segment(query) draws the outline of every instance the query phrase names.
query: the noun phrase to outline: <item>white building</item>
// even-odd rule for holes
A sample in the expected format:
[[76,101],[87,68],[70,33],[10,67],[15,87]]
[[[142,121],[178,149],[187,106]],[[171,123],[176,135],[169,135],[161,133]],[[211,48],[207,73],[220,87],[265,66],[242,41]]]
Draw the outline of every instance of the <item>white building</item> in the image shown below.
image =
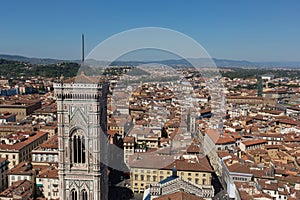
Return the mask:
[[35,164],[42,164],[49,165],[49,163],[51,164],[58,163],[58,139],[57,135],[53,135],[55,136],[51,138],[46,141],[37,147],[36,149],[32,150],[31,155],[32,153],[32,162]]
[[55,167],[51,166],[41,171],[40,172],[36,177],[36,184],[40,189],[46,199],[57,199],[59,196],[59,188],[58,171]]

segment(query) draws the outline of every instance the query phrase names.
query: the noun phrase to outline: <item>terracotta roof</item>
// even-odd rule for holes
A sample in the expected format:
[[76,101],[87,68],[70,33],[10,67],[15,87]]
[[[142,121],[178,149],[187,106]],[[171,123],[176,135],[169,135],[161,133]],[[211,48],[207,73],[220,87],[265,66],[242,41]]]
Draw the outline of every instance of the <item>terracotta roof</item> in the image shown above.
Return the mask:
[[126,136],[123,141],[125,143],[134,143],[135,142],[135,138],[132,136]]
[[230,165],[229,164],[228,168],[230,172],[235,172],[239,173],[252,174],[250,171],[250,170],[246,165],[239,163],[235,163]]
[[58,179],[58,169],[54,168],[56,167],[50,166],[49,167],[42,170],[40,172],[37,176],[39,178],[47,178]]
[[210,137],[213,142],[216,143],[220,136],[221,132],[219,130],[213,129],[208,129],[207,131],[206,129],[206,134]]
[[215,144],[220,144],[218,145],[225,144],[229,144],[237,142],[236,141],[234,138],[230,137],[226,136],[228,137],[221,137],[223,136],[219,137],[217,141],[216,140]]
[[176,160],[167,166],[162,168],[163,169],[167,169],[172,170],[175,165],[178,171],[182,171],[207,172],[212,172],[214,171],[211,166],[207,158],[208,157],[198,157],[198,160],[188,159],[182,159]]
[[[12,144],[0,144],[0,150],[10,150],[14,151],[15,150],[17,151],[23,148],[29,144],[30,144],[34,141],[46,135],[48,135],[48,133],[46,132],[39,131],[37,132],[28,132],[25,134],[29,134],[34,133],[34,135],[30,136],[25,140],[11,145]],[[18,132],[21,134],[23,134],[23,132]]]
[[23,197],[20,199],[27,199],[32,195],[32,191],[34,183],[28,180],[21,180],[13,182],[13,184],[2,192],[1,191],[0,197],[11,197],[11,198],[16,195]]
[[250,140],[242,141],[242,143],[246,146],[250,146],[259,144],[263,144],[266,143],[266,140],[262,139],[257,139],[255,140]]
[[58,135],[54,135],[54,136],[46,141],[40,145],[40,148],[53,149],[58,149]]
[[29,162],[23,161],[13,168],[8,172],[8,175],[27,175],[31,176],[35,174],[39,171],[45,168],[47,168],[47,166],[43,165],[33,165]]
[[129,156],[129,166],[132,168],[138,168],[157,169],[162,168],[168,165],[174,161],[174,156],[166,155],[159,155],[151,153],[142,154],[136,153],[134,154],[136,155]]
[[218,157],[221,158],[229,156],[230,156],[232,155],[228,152],[230,151],[225,150],[223,151],[217,151]]

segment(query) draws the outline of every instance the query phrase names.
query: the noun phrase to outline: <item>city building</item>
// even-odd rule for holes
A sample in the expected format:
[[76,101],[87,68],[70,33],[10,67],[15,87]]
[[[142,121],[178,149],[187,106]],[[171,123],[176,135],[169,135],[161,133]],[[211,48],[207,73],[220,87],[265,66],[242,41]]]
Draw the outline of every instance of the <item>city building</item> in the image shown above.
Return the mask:
[[24,180],[29,180],[35,183],[35,181],[36,175],[44,169],[48,167],[49,166],[41,165],[34,165],[30,162],[21,162],[16,166],[10,170],[9,169],[8,176],[8,185],[11,186],[15,181]]
[[9,169],[10,169],[19,164],[20,162],[25,161],[30,161],[31,159],[31,151],[39,145],[45,141],[46,141],[48,137],[48,133],[39,131],[35,132],[17,132],[9,134],[10,135],[0,137],[1,142],[0,147],[0,157],[8,159],[9,163]]
[[46,141],[37,147],[38,148],[33,149],[31,153],[32,157],[32,163],[37,164],[44,164],[46,165],[58,163],[58,137],[59,136],[55,135],[54,136],[50,138]]
[[0,200],[28,200],[32,198],[34,194],[34,183],[28,180],[21,180],[14,182],[14,183],[2,192],[0,194]]
[[46,199],[58,199],[59,197],[59,189],[58,170],[53,166],[49,166],[48,168],[42,169],[36,177],[36,184],[38,188],[39,188],[43,195]]
[[0,106],[0,112],[9,112],[13,114],[16,114],[16,121],[18,122],[25,118],[28,115],[32,113],[36,110],[40,108],[41,108],[41,101],[39,100],[21,100],[17,101],[6,101],[1,103]]
[[5,189],[7,188],[8,184],[8,175],[7,177],[8,169],[8,160],[5,158],[0,158],[0,192],[1,192]]
[[197,185],[211,186],[212,176],[213,170],[208,161],[207,157],[200,157],[196,155],[184,155],[174,160],[174,155],[156,155],[154,154],[146,155],[141,154],[136,156],[132,156],[133,160],[129,160],[129,164],[131,171],[131,186],[134,192],[138,193],[142,193],[152,185],[157,183],[163,180],[172,175],[172,170],[175,165],[177,169],[178,176],[184,179]]
[[58,175],[59,177],[59,199],[81,199],[85,200],[90,199],[104,200],[108,199],[108,186],[107,167],[104,165],[108,159],[107,147],[109,142],[107,136],[107,95],[109,86],[108,82],[101,80],[97,77],[87,76],[82,72],[80,75],[62,82],[54,84],[55,95],[57,99],[58,131],[59,157]]
[[222,177],[223,175],[222,180],[224,181],[225,187],[229,196],[229,198],[236,198],[236,188],[234,182],[238,181],[241,182],[250,182],[253,176],[253,175],[247,165],[245,165],[242,163],[241,163],[233,158],[229,157],[230,158],[224,159],[222,161],[222,170],[223,168]]
[[128,164],[129,160],[129,157],[133,155],[134,155],[135,149],[135,138],[131,136],[128,136],[123,139],[124,153],[124,162]]
[[[176,198],[180,192],[181,196],[182,194],[181,199],[190,199],[188,200],[196,199],[200,199],[204,198],[207,199],[211,199],[214,195],[214,190],[213,186],[201,185],[196,184],[177,175],[177,170],[175,165],[172,170],[172,175],[160,181],[159,183],[150,185],[149,189],[148,189],[144,192],[144,196],[143,200],[172,199],[176,199]],[[185,198],[182,198],[184,194]]]

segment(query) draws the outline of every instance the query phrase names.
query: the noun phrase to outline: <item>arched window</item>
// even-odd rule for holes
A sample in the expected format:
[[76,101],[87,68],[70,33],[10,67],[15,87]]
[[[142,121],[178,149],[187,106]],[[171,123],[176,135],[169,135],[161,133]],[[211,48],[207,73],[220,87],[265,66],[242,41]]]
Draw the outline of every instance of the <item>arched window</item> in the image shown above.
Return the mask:
[[86,162],[86,158],[85,141],[85,137],[83,136],[83,132],[80,130],[76,130],[72,137],[72,153],[73,163],[84,163]]
[[71,200],[77,200],[78,199],[77,195],[77,191],[74,189],[72,189],[71,192]]
[[88,199],[87,196],[87,192],[84,188],[81,193],[81,199],[83,200],[87,200]]

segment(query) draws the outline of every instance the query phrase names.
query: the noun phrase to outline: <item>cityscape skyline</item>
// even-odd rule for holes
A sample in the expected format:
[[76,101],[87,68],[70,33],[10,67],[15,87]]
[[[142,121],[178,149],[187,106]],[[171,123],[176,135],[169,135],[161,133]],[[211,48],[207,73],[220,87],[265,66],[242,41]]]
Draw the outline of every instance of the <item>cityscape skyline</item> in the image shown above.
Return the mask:
[[34,199],[45,200],[196,200],[246,200],[293,200],[300,199],[300,59],[298,54],[300,50],[299,1],[294,0],[212,1],[128,1],[56,1],[12,1],[2,3],[0,15],[1,23],[0,44],[0,200]]
[[89,52],[101,42],[113,35],[129,29],[141,27],[162,27],[172,29],[183,33],[193,38],[203,46],[212,57],[226,59],[257,61],[299,61],[297,53],[300,49],[300,40],[298,36],[300,32],[300,28],[296,26],[300,16],[297,10],[300,4],[296,1],[279,1],[275,2],[267,1],[261,2],[257,1],[245,2],[235,1],[231,3],[219,2],[199,2],[193,1],[188,3],[160,2],[143,3],[135,1],[130,4],[123,2],[94,2],[89,4],[74,2],[45,2],[41,3],[36,1],[22,2],[11,1],[2,3],[5,8],[0,15],[3,22],[0,37],[0,54],[7,54],[20,55],[31,57],[52,58],[73,60],[80,58],[80,43],[78,39],[83,31],[86,36],[86,52]]

